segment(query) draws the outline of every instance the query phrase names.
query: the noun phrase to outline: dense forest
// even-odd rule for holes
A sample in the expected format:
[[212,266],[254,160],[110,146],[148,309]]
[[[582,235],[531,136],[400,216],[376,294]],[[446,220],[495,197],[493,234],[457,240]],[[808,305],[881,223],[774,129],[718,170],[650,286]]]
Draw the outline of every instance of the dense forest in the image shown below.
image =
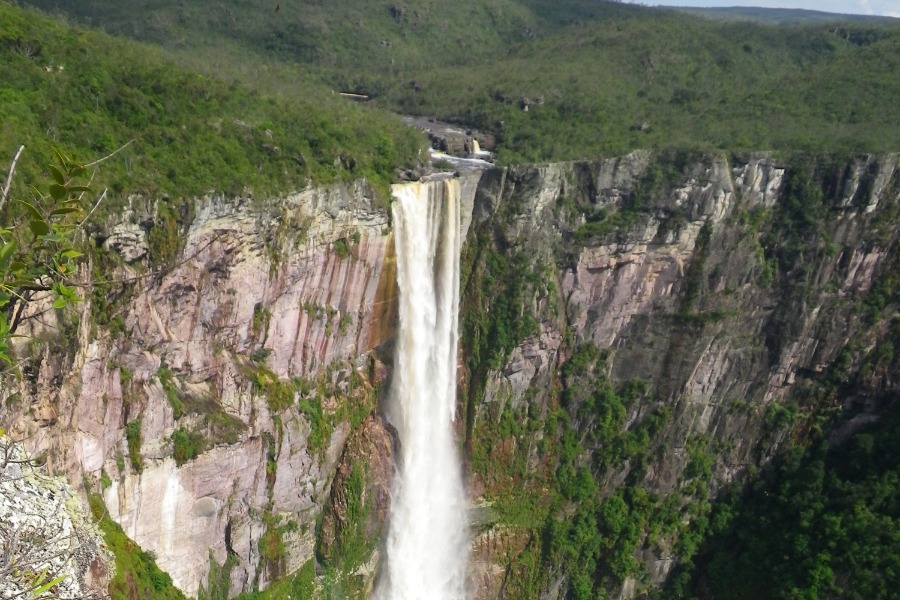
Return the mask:
[[707,20],[675,11],[655,10],[616,2],[522,0],[485,4],[424,2],[387,5],[377,2],[287,3],[276,12],[259,3],[152,2],[134,10],[131,5],[98,1],[60,2],[41,0],[28,3],[113,32],[164,46],[182,63],[219,77],[239,79],[258,88],[302,98],[311,82],[370,96],[377,105],[399,112],[452,120],[496,134],[501,162],[569,160],[621,154],[635,148],[687,146],[703,149],[868,152],[893,151],[900,116],[893,100],[900,92],[896,76],[900,33],[891,19],[772,24]]

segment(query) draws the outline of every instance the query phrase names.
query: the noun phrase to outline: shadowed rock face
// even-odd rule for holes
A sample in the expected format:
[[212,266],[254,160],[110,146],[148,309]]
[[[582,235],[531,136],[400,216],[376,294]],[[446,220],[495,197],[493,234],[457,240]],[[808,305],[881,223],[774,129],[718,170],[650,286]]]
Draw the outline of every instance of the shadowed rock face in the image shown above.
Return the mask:
[[[124,320],[124,333],[114,338],[91,323],[89,294],[78,319],[49,313],[24,333],[36,337],[34,358],[6,392],[17,391],[21,402],[1,407],[3,422],[34,451],[48,451],[50,466],[77,481],[108,473],[113,483],[103,494],[110,513],[189,595],[206,585],[210,554],[220,566],[230,554],[237,560],[229,575],[232,593],[268,585],[274,573],[290,573],[314,555],[316,517],[325,512],[324,549],[341,536],[349,464],[368,462],[366,536],[381,532],[392,470],[390,436],[374,415],[351,432],[349,413],[373,408],[375,389],[389,377],[390,367],[364,356],[372,351],[388,361],[396,317],[396,279],[389,219],[365,184],[311,190],[273,202],[212,197],[197,200],[193,221],[184,225],[181,256],[167,268],[136,281],[127,300],[113,307]],[[765,156],[692,158],[657,185],[658,157],[642,152],[602,161],[490,170],[462,183],[468,263],[463,265],[463,316],[497,302],[471,293],[485,282],[487,250],[526,256],[523,269],[540,277],[522,307],[537,323],[530,336],[516,342],[499,367],[460,371],[471,403],[468,444],[477,443],[481,424],[501,406],[545,416],[560,369],[578,343],[588,341],[611,352],[606,369],[614,383],[643,379],[650,388],[627,408],[626,428],[662,407],[672,416],[652,441],[656,452],[641,476],[641,485],[660,496],[681,488],[689,439],[706,438],[718,446],[710,480],[710,493],[781,451],[791,430],[765,428],[766,407],[785,403],[795,391],[824,377],[851,338],[870,348],[884,332],[869,331],[855,310],[896,250],[897,229],[887,218],[900,202],[898,157],[863,158],[815,176],[828,213],[813,236],[794,223],[786,207],[792,169]],[[501,523],[485,526],[475,543],[473,573],[481,599],[508,593],[517,576],[507,565],[529,543],[527,532]],[[147,255],[146,230],[122,226],[113,238],[115,250],[132,262],[120,275],[136,274]],[[193,431],[206,441],[201,453],[180,465],[173,459],[173,432]],[[639,557],[655,583],[667,576],[674,540],[663,540],[664,558],[649,550]],[[469,472],[473,502],[496,491],[488,473]],[[261,556],[260,541],[277,529],[285,550],[274,562]],[[548,469],[536,452],[542,429],[514,443],[529,448],[529,469]],[[602,473],[603,494],[615,489],[631,472],[628,463]],[[565,579],[554,573],[549,597],[565,592]],[[890,375],[876,372],[881,390],[897,385]],[[630,215],[604,230],[603,221],[622,211]],[[848,359],[853,372],[865,357],[860,349]],[[153,203],[134,208],[134,213],[154,213]]]
[[[335,560],[343,560],[347,544],[362,541],[373,546],[383,535],[390,505],[391,484],[394,474],[394,451],[396,434],[380,416],[372,414],[349,437],[337,467],[332,485],[330,500],[324,513],[318,550],[322,556]],[[351,480],[354,476],[354,468],[363,485],[356,490]],[[359,539],[351,541],[351,535]]]
[[[822,381],[852,338],[871,348],[886,329],[870,329],[857,308],[877,279],[898,238],[896,228],[885,221],[900,201],[897,155],[817,168],[808,185],[819,194],[810,207],[812,225],[803,225],[804,215],[792,212],[802,170],[757,155],[741,160],[716,157],[689,161],[659,183],[658,164],[648,153],[639,153],[599,162],[511,168],[486,174],[479,187],[469,242],[479,247],[469,268],[475,273],[465,293],[463,311],[491,310],[491,302],[474,291],[491,271],[483,257],[493,252],[522,257],[516,268],[540,275],[522,305],[536,319],[535,331],[511,350],[501,369],[487,369],[481,382],[470,388],[472,444],[477,444],[481,419],[496,418],[507,405],[518,415],[546,413],[559,367],[578,343],[589,342],[610,353],[606,368],[615,386],[634,379],[646,382],[650,388],[628,407],[625,428],[661,408],[671,411],[669,421],[650,443],[656,451],[637,481],[647,490],[662,497],[683,487],[688,440],[707,440],[718,448],[709,485],[711,494],[753,465],[765,463],[787,443],[791,428],[772,429],[764,417],[770,404],[787,404],[808,385]],[[651,582],[661,583],[675,561],[649,551],[641,558]],[[633,465],[627,463],[601,473],[603,494],[623,484]],[[508,531],[500,525],[477,542],[481,557]],[[491,497],[493,481],[491,472],[476,474],[471,487]],[[479,598],[497,597],[495,578],[479,586]],[[543,433],[522,436],[514,443],[534,448]],[[862,365],[864,349],[851,356],[850,372]],[[601,223],[623,212],[628,215],[606,230]],[[543,466],[535,452],[529,461],[538,472]],[[631,581],[622,593],[629,596],[640,587]]]

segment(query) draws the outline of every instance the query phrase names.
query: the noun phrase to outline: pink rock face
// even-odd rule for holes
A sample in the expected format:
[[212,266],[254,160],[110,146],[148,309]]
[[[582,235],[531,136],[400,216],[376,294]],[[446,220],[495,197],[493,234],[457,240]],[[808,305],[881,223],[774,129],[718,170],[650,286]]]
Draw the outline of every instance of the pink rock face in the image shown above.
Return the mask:
[[[127,305],[117,308],[125,319],[127,333],[118,340],[101,331],[89,342],[90,306],[83,306],[84,326],[75,356],[48,353],[37,371],[38,387],[21,384],[36,417],[21,420],[23,433],[29,429],[34,450],[50,449],[53,464],[79,482],[84,474],[98,479],[102,469],[113,482],[103,493],[110,514],[140,546],[151,551],[179,588],[193,596],[206,581],[211,557],[221,565],[230,553],[239,560],[231,572],[232,593],[266,586],[272,574],[260,556],[259,541],[268,528],[262,517],[266,510],[279,525],[296,524],[285,536],[284,569],[295,570],[313,555],[315,520],[328,497],[331,480],[350,428],[337,421],[323,447],[312,451],[308,446],[312,424],[295,406],[272,415],[265,390],[250,381],[262,366],[283,382],[298,377],[317,379],[333,364],[349,377],[355,360],[391,336],[396,290],[388,216],[365,183],[310,190],[268,202],[210,197],[199,200],[178,260],[139,280]],[[179,428],[203,433],[209,441],[203,453],[179,466],[173,461],[172,433]],[[115,250],[132,260],[148,247],[142,229],[131,227],[132,237],[117,236]],[[212,412],[231,429],[231,437],[218,439],[206,416]],[[125,426],[140,431],[139,449],[129,447]],[[177,412],[169,397],[173,392],[190,406]],[[320,402],[335,408],[334,392]],[[342,382],[328,380],[339,390]]]
[[269,223],[242,205],[231,213],[211,214],[221,207],[203,209],[191,229],[184,250],[185,261],[169,272],[135,301],[128,322],[148,346],[164,346],[170,368],[192,372],[192,379],[203,379],[216,361],[216,349],[242,354],[265,349],[267,366],[281,378],[315,373],[336,359],[344,359],[364,353],[383,340],[371,335],[378,306],[392,301],[392,294],[377,298],[386,260],[390,260],[387,216],[383,213],[339,210],[330,223],[318,212],[334,207],[317,205],[318,196],[332,191],[311,191],[285,199],[279,218]]

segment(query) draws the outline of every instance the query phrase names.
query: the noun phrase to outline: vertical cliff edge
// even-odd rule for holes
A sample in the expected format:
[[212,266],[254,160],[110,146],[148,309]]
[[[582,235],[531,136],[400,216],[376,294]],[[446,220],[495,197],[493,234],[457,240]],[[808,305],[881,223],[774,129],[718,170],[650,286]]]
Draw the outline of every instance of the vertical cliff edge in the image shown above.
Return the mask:
[[[719,490],[743,482],[788,447],[822,435],[836,443],[886,412],[898,388],[897,354],[882,349],[896,343],[900,164],[897,155],[836,159],[639,152],[608,160],[495,169],[464,179],[459,438],[465,457],[475,539],[472,578],[479,598],[577,597],[578,586],[597,585],[625,597],[656,588],[696,551],[698,533]],[[95,233],[97,270],[85,269],[84,304],[33,319],[16,350],[24,360],[19,376],[6,378],[2,424],[54,470],[101,493],[110,516],[166,570],[184,593],[214,598],[265,587],[316,559],[347,574],[350,593],[363,593],[371,583],[387,508],[393,437],[377,409],[389,377],[396,312],[396,277],[389,213],[364,183],[303,191],[278,200],[207,197],[188,204],[132,197],[120,220]],[[593,552],[593,564],[566,545],[587,506],[604,541]]]

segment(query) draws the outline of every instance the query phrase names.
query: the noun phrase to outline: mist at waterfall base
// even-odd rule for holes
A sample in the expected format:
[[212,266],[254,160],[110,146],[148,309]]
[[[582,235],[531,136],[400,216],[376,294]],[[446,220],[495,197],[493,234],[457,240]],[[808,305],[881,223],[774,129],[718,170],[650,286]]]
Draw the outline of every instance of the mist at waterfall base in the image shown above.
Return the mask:
[[459,288],[460,224],[460,186],[456,178],[394,186],[393,214],[400,304],[400,320],[389,418],[397,430],[401,444],[392,496],[385,560],[374,595],[379,600],[461,600],[466,598],[466,567],[469,555],[465,496],[457,450],[454,443],[452,425],[455,415]]

